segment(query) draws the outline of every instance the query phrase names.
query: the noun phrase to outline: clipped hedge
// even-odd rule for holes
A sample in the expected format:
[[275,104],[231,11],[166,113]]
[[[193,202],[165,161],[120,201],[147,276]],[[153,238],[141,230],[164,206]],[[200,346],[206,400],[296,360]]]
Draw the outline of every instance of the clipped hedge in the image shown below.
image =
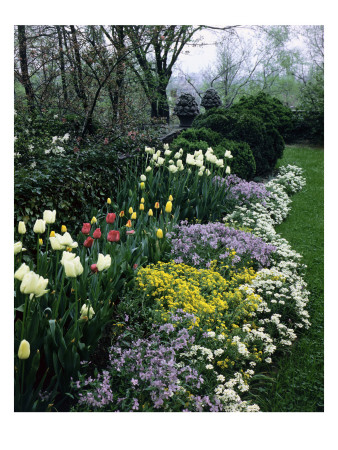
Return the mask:
[[249,145],[254,157],[256,165],[256,176],[265,176],[270,174],[273,170],[278,159],[282,156],[285,145],[282,137],[276,128],[269,123],[265,124],[263,120],[258,116],[246,110],[236,111],[232,109],[228,110],[219,108],[215,108],[199,116],[193,121],[193,126],[197,128],[210,128],[212,131],[220,133],[224,138],[235,141],[245,142]]
[[291,109],[283,104],[280,100],[263,92],[258,93],[260,94],[243,97],[230,109],[238,113],[245,111],[250,112],[262,119],[265,125],[269,124],[269,125],[277,130],[285,140],[292,132],[293,128],[293,114]]
[[255,159],[249,145],[247,143],[243,142],[232,141],[227,139],[223,139],[219,145],[215,147],[215,153],[217,156],[220,152],[224,156],[224,150],[230,150],[233,157],[234,158],[230,160],[229,164],[231,168],[231,173],[236,174],[240,178],[247,180],[251,180],[255,176],[256,170],[256,164]]
[[212,147],[216,156],[219,158],[223,158],[226,150],[230,150],[233,158],[227,162],[231,168],[231,172],[236,174],[241,178],[248,180],[252,179],[254,177],[256,170],[256,165],[254,157],[249,145],[244,142],[238,142],[223,138],[222,134],[203,127],[199,129],[195,128],[191,128],[182,132],[171,144],[170,148],[177,152],[181,147],[184,151],[184,154],[192,153],[196,150],[201,150],[206,151],[208,147]]

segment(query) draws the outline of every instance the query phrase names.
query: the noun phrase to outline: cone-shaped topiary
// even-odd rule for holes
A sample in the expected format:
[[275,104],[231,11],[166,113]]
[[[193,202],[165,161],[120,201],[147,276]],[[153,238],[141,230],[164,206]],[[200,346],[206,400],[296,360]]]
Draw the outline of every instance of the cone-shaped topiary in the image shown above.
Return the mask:
[[174,109],[174,113],[178,116],[180,120],[180,124],[183,128],[191,125],[192,121],[199,113],[199,108],[197,103],[195,99],[191,94],[187,93],[182,93],[179,98],[177,103]]
[[205,93],[202,99],[201,104],[206,110],[208,110],[212,108],[221,106],[222,104],[220,97],[216,90],[212,88],[209,88]]

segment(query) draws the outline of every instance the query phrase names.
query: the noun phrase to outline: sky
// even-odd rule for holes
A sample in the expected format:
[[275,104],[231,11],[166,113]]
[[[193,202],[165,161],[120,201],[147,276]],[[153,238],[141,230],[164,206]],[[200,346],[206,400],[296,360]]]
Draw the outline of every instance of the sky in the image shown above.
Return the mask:
[[[175,65],[175,70],[174,72],[180,69],[185,73],[197,73],[204,69],[209,65],[212,66],[216,59],[216,43],[220,36],[220,33],[212,30],[203,30],[195,35],[202,38],[202,42],[206,44],[206,45],[196,47],[188,46],[185,47],[185,51],[181,53]],[[237,31],[240,36],[244,38],[249,38],[252,32],[248,27],[240,27]],[[304,48],[304,44],[300,38],[294,38],[289,42],[289,47],[299,47],[300,49]]]

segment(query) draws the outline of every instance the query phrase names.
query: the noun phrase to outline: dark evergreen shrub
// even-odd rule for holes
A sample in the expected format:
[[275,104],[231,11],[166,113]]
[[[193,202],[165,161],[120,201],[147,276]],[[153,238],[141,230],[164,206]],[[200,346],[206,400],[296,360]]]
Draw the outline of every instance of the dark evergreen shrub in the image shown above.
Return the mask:
[[263,120],[264,124],[269,124],[279,132],[284,139],[288,137],[292,130],[293,126],[293,117],[292,110],[283,104],[280,100],[265,93],[263,91],[257,95],[242,97],[239,102],[230,109],[239,113],[243,111],[247,111],[252,113]]
[[193,125],[196,129],[204,127],[209,128],[216,132],[221,133],[223,137],[234,141],[245,142],[249,145],[255,159],[257,176],[264,176],[270,174],[274,168],[278,158],[282,156],[284,146],[284,142],[278,131],[270,124],[265,125],[262,119],[255,114],[244,109],[237,111],[233,109],[227,110],[218,108],[211,110],[206,113],[199,116],[194,120]]
[[255,176],[256,170],[256,166],[255,159],[249,145],[244,142],[240,142],[232,141],[227,139],[223,139],[219,145],[215,147],[214,152],[219,158],[224,157],[225,150],[230,150],[233,157],[232,159],[227,160],[227,164],[231,167],[231,173],[235,174],[239,177],[246,180],[251,180]]
[[181,147],[184,151],[184,155],[181,159],[185,160],[185,155],[201,149],[205,152],[208,147],[212,147],[216,156],[223,159],[226,150],[230,150],[233,156],[232,159],[227,160],[227,165],[231,166],[231,173],[235,173],[241,178],[248,180],[252,179],[255,175],[256,167],[254,156],[248,144],[244,142],[237,142],[226,139],[223,138],[221,134],[206,128],[194,129],[196,128],[191,128],[183,132],[171,143],[170,148],[175,151],[178,151]]

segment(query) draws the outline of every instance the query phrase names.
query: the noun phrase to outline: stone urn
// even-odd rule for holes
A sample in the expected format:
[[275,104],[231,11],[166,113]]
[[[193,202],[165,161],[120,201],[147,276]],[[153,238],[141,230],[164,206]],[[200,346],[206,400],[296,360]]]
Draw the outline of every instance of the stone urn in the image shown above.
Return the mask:
[[209,88],[205,93],[202,99],[201,104],[206,110],[208,110],[212,108],[221,106],[222,104],[220,97],[216,90],[212,88]]
[[180,96],[174,109],[174,114],[176,114],[180,121],[180,127],[185,128],[190,127],[194,119],[199,113],[199,108],[197,103],[195,99],[191,94],[187,93],[180,94]]

